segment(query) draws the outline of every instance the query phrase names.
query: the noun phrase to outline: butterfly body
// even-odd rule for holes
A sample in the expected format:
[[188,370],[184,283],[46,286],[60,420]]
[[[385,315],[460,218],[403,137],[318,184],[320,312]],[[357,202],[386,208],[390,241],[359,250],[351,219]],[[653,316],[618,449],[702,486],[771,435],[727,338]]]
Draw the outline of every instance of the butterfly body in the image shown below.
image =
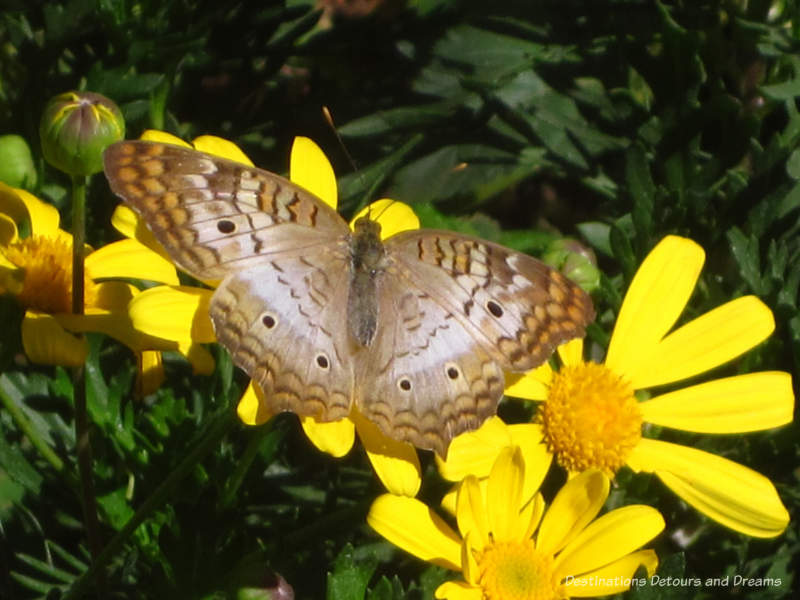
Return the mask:
[[354,407],[391,437],[445,454],[450,440],[458,433],[475,428],[495,412],[504,388],[504,370],[525,371],[545,362],[557,345],[581,334],[594,315],[590,298],[575,284],[537,260],[490,242],[446,231],[424,230],[404,231],[381,241],[379,223],[364,216],[356,221],[353,232],[331,207],[305,190],[272,173],[177,146],[146,142],[119,142],[105,151],[105,171],[113,190],[141,215],[152,232],[179,266],[201,280],[221,280],[210,302],[210,314],[218,340],[261,388],[269,411],[290,411],[325,422],[346,418]]

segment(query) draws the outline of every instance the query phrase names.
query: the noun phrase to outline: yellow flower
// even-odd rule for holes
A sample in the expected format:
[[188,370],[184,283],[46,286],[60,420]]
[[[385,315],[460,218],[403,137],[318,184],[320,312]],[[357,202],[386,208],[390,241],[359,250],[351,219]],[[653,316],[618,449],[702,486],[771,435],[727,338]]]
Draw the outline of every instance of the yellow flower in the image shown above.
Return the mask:
[[753,295],[733,300],[671,331],[688,301],[704,262],[704,251],[690,239],[668,236],[655,247],[640,267],[623,302],[603,365],[583,360],[582,340],[573,340],[557,350],[563,366],[556,372],[547,364],[510,382],[507,395],[542,401],[535,423],[508,427],[496,420],[477,432],[458,437],[451,445],[447,461],[439,464],[444,476],[454,481],[468,473],[485,476],[496,453],[519,437],[527,437],[529,449],[541,441],[545,447],[531,452],[548,452],[572,474],[593,468],[612,476],[625,465],[637,472],[652,472],[688,504],[729,528],[756,537],[777,537],[786,527],[790,518],[771,482],[759,473],[724,458],[690,447],[642,436],[647,424],[699,433],[728,434],[770,429],[792,421],[794,401],[790,374],[783,372],[758,372],[718,379],[659,394],[639,403],[635,392],[687,379],[730,361],[767,338],[775,328],[771,311]]
[[[387,438],[376,426],[364,418],[354,409],[349,418],[329,423],[318,423],[310,418],[302,418],[302,425],[310,440],[321,450],[337,457],[345,455],[352,446],[357,432],[378,475],[389,490],[398,494],[415,495],[420,485],[420,465],[414,446]],[[144,292],[131,303],[130,314],[136,327],[147,334],[177,343],[180,348],[200,350],[198,344],[216,341],[208,310],[213,290],[187,286],[176,287],[158,286]],[[333,207],[337,206],[337,186],[333,169],[321,149],[309,138],[297,137],[293,145],[290,163],[290,179]],[[420,222],[407,205],[383,198],[364,209],[355,219],[367,212],[378,216],[384,238],[403,230],[418,228]],[[253,166],[251,162],[238,147],[229,141],[211,136],[196,138],[190,146],[178,138],[162,132],[148,131],[141,138],[185,146]],[[261,425],[273,416],[260,398],[261,390],[251,383],[238,404],[238,413],[244,424]],[[112,220],[120,230],[155,248],[159,245],[128,207],[119,207]],[[212,360],[204,373],[214,369]]]
[[[128,283],[108,279],[133,278],[176,284],[177,274],[173,265],[134,240],[115,242],[94,251],[87,248],[85,284],[85,306],[83,315],[71,315],[72,273],[72,236],[60,228],[58,210],[27,192],[0,184],[0,294],[12,294],[26,310],[21,329],[23,347],[28,358],[34,363],[69,366],[83,365],[87,352],[86,340],[69,332],[102,332],[118,340],[136,352],[141,366],[143,392],[147,393],[159,382],[161,361],[156,342],[133,328],[127,313],[128,302],[140,292]],[[22,225],[29,233],[21,238],[17,225]]]
[[527,466],[518,447],[503,448],[493,463],[486,484],[482,487],[474,475],[467,476],[457,489],[456,518],[460,535],[451,529],[438,515],[417,499],[386,494],[375,499],[367,518],[369,525],[394,544],[422,559],[462,573],[464,581],[448,581],[436,589],[435,598],[454,600],[545,600],[613,594],[629,589],[634,572],[643,565],[651,576],[659,562],[653,550],[636,550],[663,531],[664,522],[659,512],[650,507],[635,504],[616,509],[595,520],[609,494],[609,479],[598,470],[588,470],[566,482],[545,513],[543,496],[526,497],[523,488]]

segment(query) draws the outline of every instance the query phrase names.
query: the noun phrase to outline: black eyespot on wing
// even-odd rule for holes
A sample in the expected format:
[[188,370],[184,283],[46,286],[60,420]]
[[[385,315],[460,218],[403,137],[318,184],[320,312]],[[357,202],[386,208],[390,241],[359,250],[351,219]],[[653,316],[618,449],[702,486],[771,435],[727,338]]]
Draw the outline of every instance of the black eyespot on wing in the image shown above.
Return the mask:
[[224,219],[217,222],[217,228],[219,232],[225,234],[229,234],[234,232],[236,228],[235,222],[225,219]]
[[412,387],[411,382],[408,378],[402,378],[398,383],[399,388],[403,391],[410,391]]
[[320,354],[316,356],[316,363],[319,367],[323,369],[327,369],[330,365],[330,363],[327,357],[323,354]]
[[503,308],[497,303],[491,300],[489,300],[486,305],[487,310],[491,313],[494,317],[499,318],[503,316],[504,312]]
[[272,329],[277,323],[275,317],[269,314],[263,314],[261,320],[263,325],[268,329]]

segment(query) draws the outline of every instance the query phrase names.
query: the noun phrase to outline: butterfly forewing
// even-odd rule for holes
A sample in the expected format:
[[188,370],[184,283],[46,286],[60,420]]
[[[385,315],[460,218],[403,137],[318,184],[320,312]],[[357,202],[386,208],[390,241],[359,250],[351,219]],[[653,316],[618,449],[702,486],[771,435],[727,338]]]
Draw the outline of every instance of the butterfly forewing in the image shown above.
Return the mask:
[[126,141],[109,146],[104,155],[105,172],[114,192],[128,202],[144,219],[155,236],[181,268],[203,280],[222,279],[226,274],[256,265],[265,256],[286,253],[302,254],[305,248],[325,243],[349,234],[347,225],[332,208],[305,190],[277,175],[239,163],[174,145],[141,141]]

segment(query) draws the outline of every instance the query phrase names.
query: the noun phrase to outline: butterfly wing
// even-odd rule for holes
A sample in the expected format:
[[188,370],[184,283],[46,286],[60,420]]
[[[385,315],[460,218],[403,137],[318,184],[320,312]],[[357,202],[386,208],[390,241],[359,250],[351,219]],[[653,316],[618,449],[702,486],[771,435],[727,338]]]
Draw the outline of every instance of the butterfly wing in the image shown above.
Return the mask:
[[113,190],[134,208],[177,264],[199,279],[222,280],[211,300],[210,313],[218,340],[231,352],[234,361],[261,386],[268,408],[274,412],[288,410],[323,421],[337,420],[349,414],[354,379],[346,327],[340,326],[342,309],[346,304],[349,281],[348,252],[349,227],[333,209],[307,191],[274,174],[242,164],[178,146],[132,140],[109,146],[104,155],[105,171]]
[[355,404],[365,417],[377,424],[386,435],[444,455],[451,439],[460,432],[477,428],[487,417],[495,413],[497,404],[503,392],[503,372],[495,359],[481,345],[476,344],[472,333],[461,325],[452,312],[409,278],[390,267],[383,275],[379,285],[379,307],[380,327],[357,372]]
[[403,232],[389,239],[386,246],[403,276],[423,289],[451,313],[498,362],[504,370],[527,371],[543,363],[561,343],[583,335],[586,327],[594,318],[594,310],[590,296],[562,274],[530,256],[484,240],[447,231],[419,230]]
[[594,315],[591,299],[577,285],[539,261],[496,244],[446,231],[419,230],[400,233],[385,242],[389,265],[379,286],[379,316],[381,325],[365,376],[359,374],[356,402],[362,412],[381,427],[384,433],[445,454],[450,440],[462,432],[476,428],[494,412],[503,392],[503,370],[522,371],[531,369],[546,361],[557,345],[582,334]]
[[346,270],[347,246],[326,247],[303,256],[281,256],[226,278],[215,292],[211,302],[210,312],[218,339],[231,353],[233,359],[263,390],[264,400],[271,412],[290,411],[324,422],[341,419],[350,413],[353,384],[352,356],[347,329],[342,321],[342,307],[346,305],[350,273]]
[[306,248],[333,242],[349,233],[347,225],[333,209],[307,191],[273,173],[176,145],[142,141],[124,141],[112,145],[104,152],[104,169],[112,189],[141,215],[156,238],[179,266],[199,279],[217,280],[232,272],[259,264],[266,255],[305,254]]

